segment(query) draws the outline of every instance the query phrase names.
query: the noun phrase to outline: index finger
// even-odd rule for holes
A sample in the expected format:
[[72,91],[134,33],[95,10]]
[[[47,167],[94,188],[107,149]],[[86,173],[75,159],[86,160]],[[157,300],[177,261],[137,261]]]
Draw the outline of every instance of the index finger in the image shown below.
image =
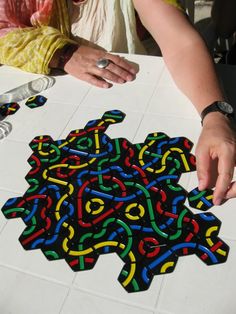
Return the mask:
[[138,70],[135,66],[129,63],[128,61],[121,57],[117,55],[112,54],[108,54],[105,56],[115,64],[127,71],[135,75],[136,73],[137,75]]
[[196,165],[197,173],[199,184],[198,188],[200,189],[198,190],[203,190],[209,187],[210,181],[210,180],[211,160],[209,151],[207,149],[203,148],[202,147],[201,151],[196,153]]

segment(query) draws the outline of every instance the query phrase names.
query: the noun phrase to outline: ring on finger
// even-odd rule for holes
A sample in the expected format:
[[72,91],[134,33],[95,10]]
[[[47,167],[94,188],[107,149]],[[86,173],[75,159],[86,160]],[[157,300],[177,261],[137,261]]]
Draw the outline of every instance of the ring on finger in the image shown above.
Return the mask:
[[109,59],[105,58],[100,58],[102,59],[98,59],[96,62],[96,66],[101,69],[105,69],[109,64],[110,63]]

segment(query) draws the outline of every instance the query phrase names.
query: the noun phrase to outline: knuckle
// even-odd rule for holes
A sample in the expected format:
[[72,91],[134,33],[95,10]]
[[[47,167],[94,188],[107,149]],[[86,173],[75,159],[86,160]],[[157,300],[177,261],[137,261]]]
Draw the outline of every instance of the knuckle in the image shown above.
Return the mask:
[[103,77],[109,80],[110,80],[114,81],[116,78],[116,76],[114,74],[107,70],[105,70],[102,76]]
[[223,177],[221,178],[227,182],[231,180],[233,176],[233,169],[232,171],[222,172],[219,173],[219,177]]
[[117,63],[121,62],[120,61],[120,57],[116,55],[110,55],[109,58],[110,59],[114,62]]
[[219,145],[221,150],[227,153],[234,154],[236,153],[236,147],[235,143],[234,143],[230,141],[221,141]]

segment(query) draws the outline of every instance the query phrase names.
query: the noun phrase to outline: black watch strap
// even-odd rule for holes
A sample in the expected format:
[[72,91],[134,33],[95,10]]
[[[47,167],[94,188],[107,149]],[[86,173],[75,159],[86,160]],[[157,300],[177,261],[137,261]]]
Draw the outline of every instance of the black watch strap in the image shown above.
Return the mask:
[[211,112],[219,112],[221,113],[230,119],[233,119],[234,115],[234,110],[232,106],[228,103],[223,101],[215,101],[210,105],[205,108],[202,112],[200,116],[201,116],[201,122],[203,125],[203,121],[206,115]]

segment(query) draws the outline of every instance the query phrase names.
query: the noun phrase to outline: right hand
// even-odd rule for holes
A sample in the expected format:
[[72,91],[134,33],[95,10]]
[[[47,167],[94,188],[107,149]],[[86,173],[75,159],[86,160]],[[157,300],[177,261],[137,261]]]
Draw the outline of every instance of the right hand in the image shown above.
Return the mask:
[[220,113],[216,112],[212,112],[207,115],[204,120],[201,135],[199,139],[196,151],[197,169],[199,184],[199,189],[202,190],[209,188],[215,187],[213,197],[213,201],[214,205],[220,205],[224,200],[236,197],[236,182],[232,182],[236,158],[236,134],[232,124],[229,121],[229,120]]
[[[73,54],[71,58],[67,62],[64,67],[65,72],[79,79],[87,82],[98,87],[104,88],[108,88],[112,86],[112,82],[122,84],[128,81],[134,80],[136,76],[137,70],[131,65],[123,58],[106,52],[107,51],[100,50],[86,46],[81,45]],[[96,61],[102,58],[109,59],[110,63],[105,69],[101,69],[96,66]]]

